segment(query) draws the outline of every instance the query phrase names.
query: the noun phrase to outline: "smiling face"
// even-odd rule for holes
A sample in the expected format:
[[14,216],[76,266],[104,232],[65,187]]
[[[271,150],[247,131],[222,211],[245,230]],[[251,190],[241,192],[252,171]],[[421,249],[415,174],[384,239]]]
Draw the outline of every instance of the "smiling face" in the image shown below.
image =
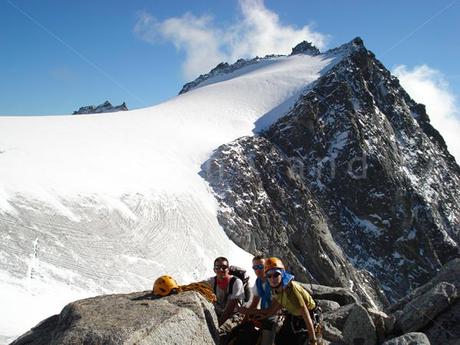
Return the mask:
[[264,269],[265,259],[255,259],[252,261],[253,267],[253,269],[257,277],[265,281],[265,276]]
[[282,278],[282,274],[281,270],[277,269],[273,269],[265,273],[265,275],[267,280],[272,288],[276,288],[280,286],[281,284]]
[[229,268],[228,261],[227,261],[223,259],[220,259],[216,261],[214,265],[214,272],[215,272],[218,279],[223,279],[229,275]]

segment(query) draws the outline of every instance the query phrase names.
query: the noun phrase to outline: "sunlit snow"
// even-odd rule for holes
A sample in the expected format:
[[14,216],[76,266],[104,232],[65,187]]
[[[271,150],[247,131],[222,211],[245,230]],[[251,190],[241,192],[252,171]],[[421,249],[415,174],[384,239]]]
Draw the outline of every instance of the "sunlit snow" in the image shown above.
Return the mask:
[[290,57],[278,57],[262,61],[246,69],[215,80],[208,80],[205,85],[156,106],[124,112],[93,115],[30,117],[0,117],[0,290],[0,342],[24,332],[46,317],[58,312],[70,301],[97,294],[150,289],[154,278],[165,273],[171,274],[182,284],[212,276],[212,261],[216,256],[225,255],[235,264],[250,268],[251,255],[245,252],[228,239],[217,221],[217,203],[208,185],[199,175],[202,164],[218,146],[254,132],[274,121],[290,107],[304,89],[335,63],[334,57],[297,55]]

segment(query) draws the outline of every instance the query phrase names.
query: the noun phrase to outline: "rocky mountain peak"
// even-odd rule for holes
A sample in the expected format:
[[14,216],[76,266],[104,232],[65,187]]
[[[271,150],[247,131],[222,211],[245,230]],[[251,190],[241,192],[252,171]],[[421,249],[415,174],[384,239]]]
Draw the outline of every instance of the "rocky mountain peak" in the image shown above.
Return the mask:
[[384,295],[393,301],[429,280],[445,262],[460,257],[460,169],[437,130],[431,126],[424,107],[412,100],[393,75],[365,47],[360,37],[325,53],[341,57],[340,61],[310,86],[287,113],[258,136],[241,138],[218,149],[203,167],[203,174],[214,190],[221,206],[219,220],[229,237],[250,253],[256,249],[280,256],[292,265],[291,269],[297,276],[327,285],[351,286],[363,299],[385,304]]
[[78,111],[74,111],[72,115],[85,114],[89,114],[104,113],[122,111],[126,111],[129,109],[124,101],[121,105],[116,106],[112,106],[112,105],[109,101],[105,101],[105,102],[97,106],[92,105],[80,107]]
[[303,54],[315,55],[319,55],[320,53],[319,49],[314,46],[311,42],[303,41],[302,42],[298,44],[293,48],[292,47],[292,51],[290,55]]

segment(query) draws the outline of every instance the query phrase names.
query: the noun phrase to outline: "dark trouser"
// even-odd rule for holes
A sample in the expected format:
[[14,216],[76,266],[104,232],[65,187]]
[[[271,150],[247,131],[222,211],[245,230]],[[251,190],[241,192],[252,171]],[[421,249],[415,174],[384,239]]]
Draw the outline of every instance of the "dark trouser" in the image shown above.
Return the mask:
[[294,316],[290,314],[287,314],[283,325],[280,330],[276,336],[276,345],[304,345],[308,338],[308,330],[306,325],[302,317]]

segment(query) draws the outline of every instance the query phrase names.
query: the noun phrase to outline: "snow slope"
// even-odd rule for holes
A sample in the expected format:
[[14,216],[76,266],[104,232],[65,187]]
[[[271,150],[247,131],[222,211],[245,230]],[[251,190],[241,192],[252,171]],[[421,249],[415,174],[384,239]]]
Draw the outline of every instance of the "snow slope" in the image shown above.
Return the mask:
[[0,340],[20,334],[44,318],[59,311],[67,302],[94,294],[150,289],[154,278],[165,273],[171,274],[182,284],[212,276],[212,261],[216,256],[225,255],[234,263],[249,268],[251,256],[230,241],[217,222],[217,203],[208,185],[199,175],[202,165],[219,145],[253,133],[257,121],[265,116],[272,122],[291,106],[305,88],[340,59],[331,55],[298,55],[263,60],[247,68],[219,78],[159,105],[132,111],[94,115],[33,117],[0,117],[0,291]]

